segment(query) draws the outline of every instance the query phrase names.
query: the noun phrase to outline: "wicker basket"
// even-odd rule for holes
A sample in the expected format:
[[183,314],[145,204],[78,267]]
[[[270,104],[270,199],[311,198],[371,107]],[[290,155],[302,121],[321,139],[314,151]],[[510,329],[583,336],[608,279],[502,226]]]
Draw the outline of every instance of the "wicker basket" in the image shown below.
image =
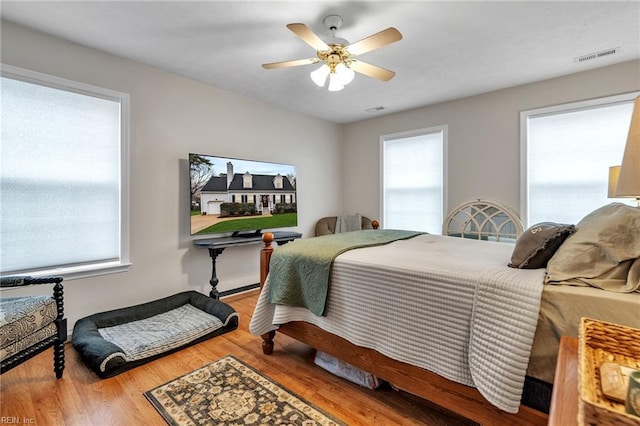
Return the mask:
[[579,362],[578,367],[579,389],[579,411],[578,420],[580,425],[607,425],[640,426],[640,418],[626,413],[624,404],[608,399],[603,395],[600,382],[599,366],[604,362],[613,362],[633,368],[640,368],[640,330],[616,324],[599,321],[587,318],[582,318],[579,340]]

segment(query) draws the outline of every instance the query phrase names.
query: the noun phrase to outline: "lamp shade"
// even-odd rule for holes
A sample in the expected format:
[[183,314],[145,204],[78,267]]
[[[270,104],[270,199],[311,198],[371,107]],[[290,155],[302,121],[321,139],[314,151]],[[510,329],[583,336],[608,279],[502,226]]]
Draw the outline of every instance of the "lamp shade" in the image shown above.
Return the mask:
[[640,198],[640,96],[635,101],[629,132],[620,169],[618,181],[615,193],[615,197],[635,197]]
[[311,72],[310,76],[312,80],[317,86],[322,87],[325,85],[328,76],[330,72],[330,68],[326,64],[322,64],[319,68]]
[[339,63],[336,67],[336,74],[339,78],[339,80],[343,86],[345,86],[353,81],[355,75],[354,71],[349,68],[343,63]]
[[329,83],[328,90],[331,91],[339,91],[345,88],[341,81],[339,76],[335,73],[331,73],[329,76]]
[[608,193],[608,198],[616,198],[615,191],[616,193],[616,188],[618,183],[620,168],[619,164],[618,166],[613,166],[609,167]]

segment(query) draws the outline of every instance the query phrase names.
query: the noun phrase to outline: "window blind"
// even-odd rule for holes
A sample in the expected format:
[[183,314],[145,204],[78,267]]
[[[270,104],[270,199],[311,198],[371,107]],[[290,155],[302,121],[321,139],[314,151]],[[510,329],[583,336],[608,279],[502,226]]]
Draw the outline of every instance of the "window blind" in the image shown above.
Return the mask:
[[383,137],[383,222],[385,228],[423,231],[436,234],[441,234],[443,217],[443,180],[444,130],[437,130],[399,137],[391,136]]
[[56,270],[90,264],[122,261],[121,168],[121,101],[2,76],[2,135],[0,185],[0,269],[3,274],[29,272],[41,270]]
[[528,226],[539,222],[550,221],[575,224],[583,217],[595,209],[614,201],[629,202],[628,199],[607,199],[608,173],[609,167],[620,164],[625,146],[633,106],[632,101],[610,103],[602,99],[598,103],[580,108],[567,105],[554,111],[529,116],[527,122],[527,157],[525,166],[527,170],[528,214]]

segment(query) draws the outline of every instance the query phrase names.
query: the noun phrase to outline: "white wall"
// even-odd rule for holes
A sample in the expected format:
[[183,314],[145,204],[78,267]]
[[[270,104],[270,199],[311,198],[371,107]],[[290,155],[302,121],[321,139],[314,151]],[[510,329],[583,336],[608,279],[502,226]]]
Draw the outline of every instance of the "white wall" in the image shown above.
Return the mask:
[[343,205],[346,212],[360,212],[374,218],[380,218],[379,169],[380,154],[379,141],[381,135],[390,134],[439,125],[448,125],[448,211],[466,201],[482,198],[505,203],[518,212],[520,208],[520,142],[519,119],[520,111],[546,106],[636,91],[640,89],[640,61],[637,60],[588,71],[425,107],[346,125],[344,137],[344,195]]
[[[94,313],[149,301],[182,291],[193,290],[208,294],[211,265],[207,250],[194,248],[189,233],[188,152],[288,163],[297,166],[299,225],[294,230],[310,235],[319,217],[337,214],[340,209],[342,176],[339,169],[326,169],[339,157],[341,134],[340,126],[169,74],[147,66],[54,38],[8,22],[1,22],[1,59],[3,63],[130,94],[131,108],[131,260],[133,264],[128,272],[65,281],[65,306],[70,329],[78,318]],[[256,283],[259,278],[258,265],[260,244],[227,249],[218,257],[219,291]],[[9,290],[3,294],[19,295],[35,292],[31,290]]]

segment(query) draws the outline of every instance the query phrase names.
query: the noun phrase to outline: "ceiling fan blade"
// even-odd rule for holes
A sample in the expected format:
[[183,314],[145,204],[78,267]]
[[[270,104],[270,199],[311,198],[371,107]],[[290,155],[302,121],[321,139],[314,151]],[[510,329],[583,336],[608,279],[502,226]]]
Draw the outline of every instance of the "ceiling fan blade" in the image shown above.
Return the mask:
[[329,46],[322,40],[303,23],[293,23],[286,25],[290,30],[300,38],[316,50],[320,51],[329,50]]
[[402,39],[402,35],[396,28],[391,27],[386,29],[347,46],[347,51],[352,55],[359,55],[398,41]]
[[272,63],[263,64],[262,67],[266,69],[274,69],[292,67],[304,65],[308,65],[313,64],[319,62],[319,59],[315,58],[307,58],[309,59],[304,59],[289,61],[278,62]]
[[395,72],[361,61],[357,60],[351,62],[349,66],[352,70],[360,73],[380,80],[387,81],[391,79],[395,76]]

